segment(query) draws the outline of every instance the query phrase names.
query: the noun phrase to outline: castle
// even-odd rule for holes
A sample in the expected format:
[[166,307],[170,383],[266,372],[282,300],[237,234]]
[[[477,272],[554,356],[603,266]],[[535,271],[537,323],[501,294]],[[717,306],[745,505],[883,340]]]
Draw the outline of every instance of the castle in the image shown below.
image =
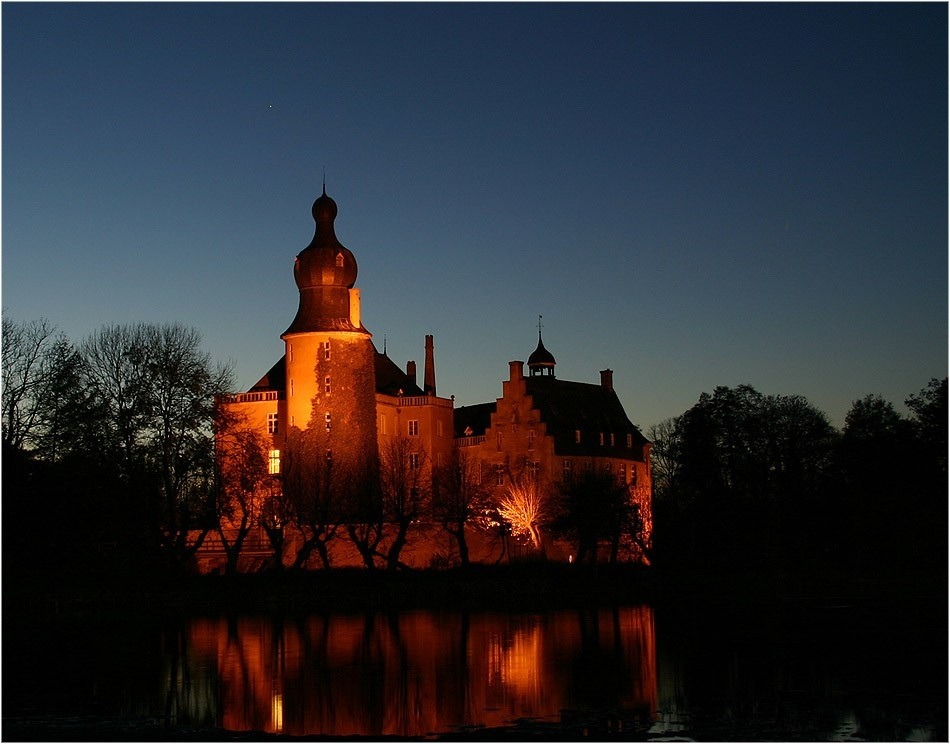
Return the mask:
[[[373,564],[395,554],[400,566],[452,565],[460,559],[493,563],[531,550],[518,537],[517,516],[499,520],[499,505],[513,506],[513,491],[536,506],[559,488],[596,472],[621,489],[638,516],[636,529],[624,538],[624,559],[646,561],[652,534],[652,494],[648,442],[627,417],[614,389],[611,370],[600,371],[600,384],[564,381],[555,376],[556,359],[542,344],[540,323],[537,347],[526,362],[512,361],[500,397],[493,402],[456,408],[453,399],[436,395],[434,337],[426,334],[422,386],[418,384],[414,360],[403,370],[375,346],[362,321],[355,255],[335,236],[336,204],[324,191],[311,207],[316,229],[312,241],[295,257],[294,277],[299,293],[298,313],[281,336],[286,353],[249,391],[221,397],[218,409],[266,450],[266,478],[247,485],[246,465],[242,471],[243,492],[197,554],[202,571],[218,568],[228,547],[246,570],[269,558],[287,565],[320,565],[310,554],[319,553],[325,565]],[[543,534],[530,511],[522,519],[522,533],[551,559],[574,560],[576,550],[567,542]],[[232,468],[233,449],[218,444],[219,472]],[[460,494],[478,494],[477,500],[446,508]],[[382,502],[394,492],[398,506],[388,510]],[[373,536],[363,522],[378,525]]]

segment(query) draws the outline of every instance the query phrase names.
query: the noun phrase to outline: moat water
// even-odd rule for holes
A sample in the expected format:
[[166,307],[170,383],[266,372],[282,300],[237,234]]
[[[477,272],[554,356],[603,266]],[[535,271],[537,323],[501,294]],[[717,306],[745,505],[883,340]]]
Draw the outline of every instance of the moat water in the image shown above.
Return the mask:
[[889,604],[871,608],[824,600],[801,606],[736,607],[725,603],[628,606],[525,614],[438,612],[208,616],[155,619],[87,616],[38,625],[4,624],[3,718],[53,716],[144,717],[172,725],[273,733],[417,737],[511,725],[529,732],[564,725],[579,736],[654,740],[692,738],[708,740],[947,740],[947,661],[945,620],[917,609]]

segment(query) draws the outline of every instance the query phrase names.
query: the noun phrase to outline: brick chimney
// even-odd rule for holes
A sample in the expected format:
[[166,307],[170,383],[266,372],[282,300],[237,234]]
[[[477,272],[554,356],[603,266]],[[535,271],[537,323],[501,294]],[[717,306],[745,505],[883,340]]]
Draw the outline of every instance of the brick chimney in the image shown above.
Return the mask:
[[523,370],[524,361],[509,361],[510,377],[510,381],[516,381],[524,378]]
[[428,395],[436,395],[433,335],[425,335],[425,342],[424,382],[423,390]]
[[411,383],[414,385],[416,384],[416,362],[411,360],[407,361],[406,368],[406,373],[409,378]]
[[613,370],[608,369],[600,371],[601,381],[601,386],[609,391],[613,391]]

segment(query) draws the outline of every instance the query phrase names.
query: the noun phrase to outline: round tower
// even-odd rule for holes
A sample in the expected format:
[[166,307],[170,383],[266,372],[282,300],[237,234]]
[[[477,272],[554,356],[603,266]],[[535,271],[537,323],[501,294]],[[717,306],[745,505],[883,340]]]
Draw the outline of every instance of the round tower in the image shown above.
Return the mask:
[[285,343],[286,379],[283,430],[289,434],[306,431],[313,435],[321,451],[335,462],[360,461],[377,452],[376,432],[374,351],[370,333],[361,323],[359,290],[354,287],[357,275],[357,263],[353,254],[336,238],[334,226],[338,206],[327,194],[324,186],[323,194],[313,203],[312,214],[316,225],[313,240],[297,255],[294,265],[294,278],[299,291],[299,307],[293,322],[281,336]]

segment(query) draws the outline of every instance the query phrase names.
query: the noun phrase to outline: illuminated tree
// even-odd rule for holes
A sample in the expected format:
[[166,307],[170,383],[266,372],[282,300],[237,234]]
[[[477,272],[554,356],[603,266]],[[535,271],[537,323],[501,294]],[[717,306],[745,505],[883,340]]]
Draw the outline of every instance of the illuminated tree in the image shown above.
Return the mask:
[[457,543],[460,563],[464,566],[469,564],[469,551],[466,535],[466,527],[477,519],[483,517],[489,509],[489,499],[487,491],[480,483],[480,462],[462,448],[454,447],[451,459],[448,464],[434,469],[430,512],[433,518],[442,524],[443,528]]
[[511,533],[516,537],[528,537],[535,550],[543,550],[540,527],[546,517],[546,494],[538,478],[524,477],[512,480],[497,505],[497,510],[501,519],[510,526]]

